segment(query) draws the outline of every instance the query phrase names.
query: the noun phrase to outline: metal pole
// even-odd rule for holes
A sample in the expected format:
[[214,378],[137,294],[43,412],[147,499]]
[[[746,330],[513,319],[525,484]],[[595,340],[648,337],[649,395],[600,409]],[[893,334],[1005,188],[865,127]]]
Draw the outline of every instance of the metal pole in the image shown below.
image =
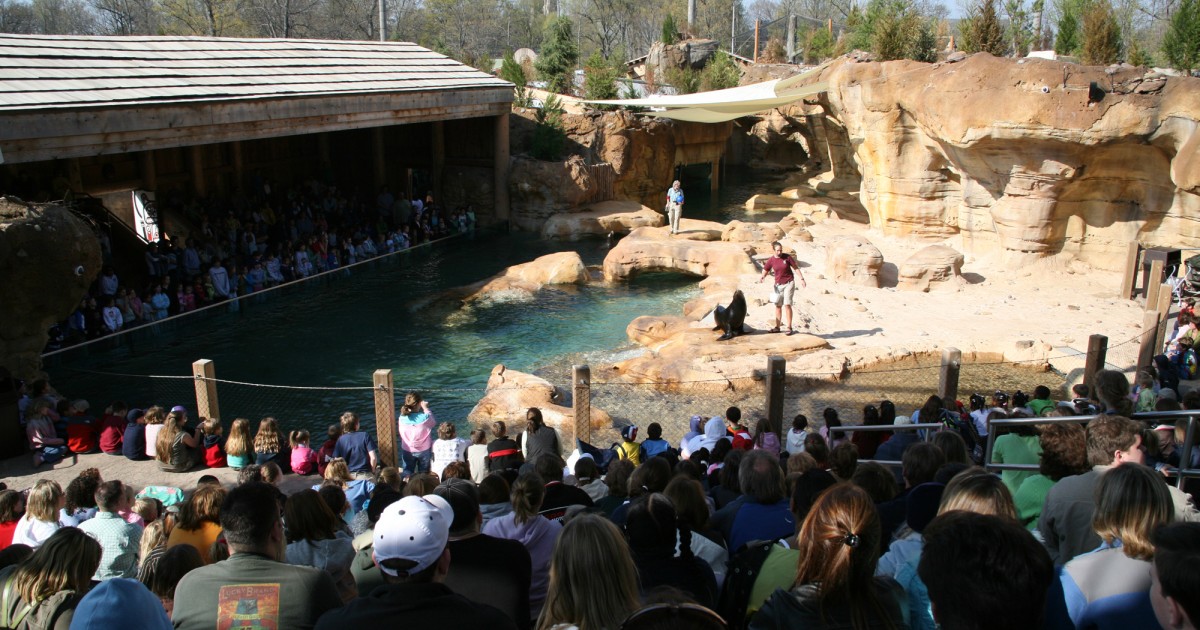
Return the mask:
[[379,20],[379,41],[382,42],[387,41],[386,34],[387,29],[386,26],[386,11],[385,0],[377,0]]
[[794,63],[796,52],[795,44],[796,26],[796,16],[793,14],[789,14],[788,19],[787,50],[787,63]]
[[736,1],[735,3],[731,3],[731,39],[730,52],[736,55],[736,43],[737,13],[736,11],[737,5]]
[[758,63],[759,38],[760,20],[755,20],[754,36],[753,59],[754,63]]

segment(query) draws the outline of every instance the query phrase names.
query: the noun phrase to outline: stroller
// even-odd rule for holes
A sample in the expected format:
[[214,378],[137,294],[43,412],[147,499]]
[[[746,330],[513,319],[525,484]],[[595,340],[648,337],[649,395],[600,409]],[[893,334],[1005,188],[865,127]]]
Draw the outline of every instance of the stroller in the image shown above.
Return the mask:
[[1180,302],[1183,298],[1200,296],[1200,254],[1188,258],[1181,266],[1174,277],[1170,280],[1174,288],[1174,294],[1176,302]]

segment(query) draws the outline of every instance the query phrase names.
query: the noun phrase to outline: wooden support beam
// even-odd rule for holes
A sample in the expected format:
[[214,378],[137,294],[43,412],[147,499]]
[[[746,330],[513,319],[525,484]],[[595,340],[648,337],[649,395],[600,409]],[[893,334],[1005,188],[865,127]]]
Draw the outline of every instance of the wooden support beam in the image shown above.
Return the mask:
[[395,399],[392,369],[378,369],[373,374],[373,385],[375,396],[376,439],[381,467],[398,467],[398,430],[397,417],[395,413]]
[[507,222],[510,217],[510,203],[508,186],[510,157],[509,115],[507,111],[494,117],[494,139],[493,160],[494,180],[493,185],[494,215],[496,222]]
[[443,204],[442,186],[445,164],[445,131],[443,121],[438,120],[431,123],[431,185],[435,201],[439,204]]
[[784,435],[783,428],[783,406],[786,377],[786,360],[781,356],[769,356],[767,367],[766,398],[766,405],[768,420],[775,435]]
[[205,359],[201,359],[192,364],[195,387],[196,404],[198,417],[211,418],[220,418],[220,410],[215,379],[215,365],[213,361]]
[[1121,286],[1118,291],[1118,296],[1122,299],[1131,299],[1133,296],[1134,287],[1136,280],[1138,261],[1140,250],[1139,244],[1135,241],[1128,244],[1125,266],[1123,274]]
[[155,152],[151,150],[139,152],[142,182],[141,185],[142,189],[153,191],[157,190],[158,182],[155,159]]
[[573,435],[567,440],[562,440],[559,449],[570,453],[576,446],[576,439],[591,442],[590,369],[587,365],[574,365],[573,370]]
[[372,161],[374,177],[374,188],[377,193],[386,183],[386,156],[384,142],[383,128],[378,127],[373,129],[371,134],[373,159]]
[[203,155],[205,147],[201,145],[191,145],[189,149],[190,162],[192,178],[193,192],[198,197],[204,197],[206,193],[207,188],[205,180],[204,161]]

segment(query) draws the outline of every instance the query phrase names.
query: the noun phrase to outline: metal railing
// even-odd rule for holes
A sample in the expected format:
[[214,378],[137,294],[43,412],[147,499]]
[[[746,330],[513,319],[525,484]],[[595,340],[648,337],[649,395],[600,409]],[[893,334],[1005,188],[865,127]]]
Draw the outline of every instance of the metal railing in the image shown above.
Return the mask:
[[[932,440],[934,434],[944,428],[943,423],[921,423],[917,424],[887,425],[865,425],[830,427],[828,430],[831,435],[836,432],[841,433],[863,432],[906,431],[926,431],[921,436],[923,440],[927,442]],[[871,462],[890,467],[902,467],[902,462],[897,460],[858,459],[859,463]]]

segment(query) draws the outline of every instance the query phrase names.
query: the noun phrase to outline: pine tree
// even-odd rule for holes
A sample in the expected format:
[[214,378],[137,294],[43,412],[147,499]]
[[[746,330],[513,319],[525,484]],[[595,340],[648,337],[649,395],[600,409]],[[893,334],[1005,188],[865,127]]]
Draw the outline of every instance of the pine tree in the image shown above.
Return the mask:
[[500,70],[499,77],[514,84],[514,105],[518,107],[528,107],[528,99],[526,86],[527,80],[523,69],[520,64],[516,62],[512,52],[510,51],[504,56]]
[[995,56],[1002,56],[1006,54],[1008,47],[1005,40],[1001,23],[996,11],[996,0],[980,0],[970,9],[967,26],[962,29],[962,50],[969,53],[978,52],[986,52]]
[[1183,0],[1172,17],[1162,45],[1162,50],[1171,66],[1179,70],[1190,73],[1200,67],[1200,0]]
[[1055,40],[1054,49],[1057,54],[1062,55],[1073,55],[1079,48],[1079,28],[1078,19],[1073,11],[1065,11],[1058,21],[1057,28],[1057,35]]
[[572,25],[569,18],[561,16],[547,22],[543,48],[535,64],[535,66],[541,79],[547,82],[547,90],[558,93],[569,93],[573,84],[573,75],[579,56],[579,51],[572,33]]
[[[618,98],[618,91],[617,84],[618,72],[610,63],[601,56],[600,51],[595,51],[586,61],[584,65],[584,95],[587,100],[610,100]],[[612,109],[616,106],[594,105],[597,109]]]
[[1081,61],[1088,65],[1108,65],[1120,61],[1123,47],[1120,29],[1112,9],[1106,0],[1099,0],[1092,3],[1085,11],[1082,32],[1083,39],[1080,53]]
[[732,57],[723,51],[718,51],[708,62],[701,73],[701,90],[708,91],[736,87],[739,83],[741,75],[740,69]]
[[673,15],[669,12],[664,19],[662,25],[662,41],[664,45],[671,45],[677,40],[678,34],[678,30]]

